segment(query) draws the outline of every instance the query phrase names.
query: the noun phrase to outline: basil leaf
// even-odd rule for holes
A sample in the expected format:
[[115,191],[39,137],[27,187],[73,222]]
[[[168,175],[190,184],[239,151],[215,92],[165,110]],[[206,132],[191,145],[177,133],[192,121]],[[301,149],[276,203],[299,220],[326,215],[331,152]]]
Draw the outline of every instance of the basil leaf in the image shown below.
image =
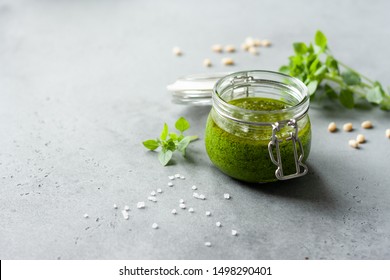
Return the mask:
[[331,99],[337,99],[338,97],[337,93],[336,92],[332,87],[327,84],[325,84],[324,89],[327,96]]
[[189,123],[184,117],[180,117],[175,124],[176,129],[182,133],[189,128],[190,128],[190,124]]
[[164,125],[164,126],[162,131],[160,135],[160,139],[162,140],[166,140],[166,139],[168,135],[168,126],[165,122]]
[[315,76],[319,76],[325,73],[327,69],[327,66],[325,65],[323,65],[317,69],[314,74]]
[[296,54],[305,54],[307,51],[308,50],[306,44],[301,42],[296,42],[298,43],[294,43],[293,46],[294,50]]
[[325,35],[320,31],[318,30],[315,35],[315,44],[321,48],[321,49],[325,50],[327,45],[327,39]]
[[159,147],[159,145],[157,141],[152,139],[148,140],[147,140],[143,142],[142,142],[145,147],[150,150],[154,150]]
[[290,72],[290,68],[287,66],[283,66],[279,68],[279,72],[286,74],[289,74]]
[[174,151],[176,150],[176,145],[173,139],[169,139],[164,143],[163,147],[164,145],[164,149]]
[[310,95],[313,95],[314,94],[316,90],[318,85],[318,81],[316,80],[312,80],[314,81],[310,81],[308,85],[307,85],[309,92]]
[[350,71],[346,71],[342,73],[341,72],[341,76],[344,82],[348,85],[357,85],[361,83],[361,79],[359,75],[357,73]]
[[176,140],[178,139],[178,135],[175,133],[170,133],[169,135],[171,139]]
[[377,104],[380,104],[382,102],[383,98],[381,90],[378,86],[377,86],[373,88],[368,90],[367,93],[366,98],[369,102]]
[[179,143],[177,147],[177,148],[181,153],[182,151],[182,155],[185,156],[187,146],[188,146],[191,140],[190,136],[187,136],[183,138]]
[[340,93],[340,101],[346,108],[350,108],[350,109],[354,107],[354,101],[353,92],[347,89],[342,89]]
[[166,166],[171,159],[173,154],[174,153],[170,150],[161,150],[159,153],[158,158],[160,162],[163,166]]

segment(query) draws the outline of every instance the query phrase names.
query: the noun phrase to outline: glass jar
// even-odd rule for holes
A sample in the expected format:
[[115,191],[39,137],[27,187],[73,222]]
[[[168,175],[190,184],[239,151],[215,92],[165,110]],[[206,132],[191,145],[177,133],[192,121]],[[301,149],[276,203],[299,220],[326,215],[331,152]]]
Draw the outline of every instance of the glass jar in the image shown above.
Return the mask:
[[304,175],[309,171],[305,163],[310,151],[311,141],[311,127],[308,114],[309,104],[308,88],[299,80],[281,73],[255,70],[232,73],[222,78],[215,84],[212,95],[212,108],[208,116],[205,135],[205,144],[208,155],[213,164],[223,172],[232,177],[243,181],[260,183],[295,178]]

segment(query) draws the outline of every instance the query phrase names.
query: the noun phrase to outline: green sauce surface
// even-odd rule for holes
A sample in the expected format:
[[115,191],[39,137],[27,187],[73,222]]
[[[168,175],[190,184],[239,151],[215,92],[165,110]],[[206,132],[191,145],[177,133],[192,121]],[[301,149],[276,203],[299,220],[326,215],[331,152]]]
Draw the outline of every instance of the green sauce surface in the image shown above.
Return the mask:
[[[244,132],[232,126],[223,129],[217,125],[213,118],[213,108],[207,120],[205,138],[206,150],[211,161],[223,172],[232,177],[243,181],[252,182],[269,182],[277,180],[275,173],[277,166],[272,163],[269,155],[268,146],[272,133],[271,127],[266,127],[253,131]],[[244,109],[262,111],[267,111],[280,110],[289,107],[285,102],[262,98],[242,98],[228,102],[231,104]],[[295,166],[292,141],[285,141],[290,128],[283,128],[278,136],[283,141],[279,143],[280,151],[283,165],[284,175],[295,173]],[[303,146],[304,152],[304,163],[310,153],[311,135],[311,130],[309,118],[307,116],[298,122],[299,128],[298,135]],[[270,118],[269,122],[274,122]],[[275,150],[274,155],[276,159]]]

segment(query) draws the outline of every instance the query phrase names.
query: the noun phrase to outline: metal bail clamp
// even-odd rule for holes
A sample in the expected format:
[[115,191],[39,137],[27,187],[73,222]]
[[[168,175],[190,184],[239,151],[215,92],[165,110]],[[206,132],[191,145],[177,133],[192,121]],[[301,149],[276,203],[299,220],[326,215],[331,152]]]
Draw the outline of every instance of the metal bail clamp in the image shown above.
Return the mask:
[[[304,152],[302,144],[298,136],[298,126],[295,119],[290,119],[286,125],[291,127],[296,131],[290,132],[290,136],[284,141],[292,140],[296,173],[285,175],[283,173],[283,168],[281,156],[280,152],[279,143],[283,141],[277,138],[276,133],[280,131],[280,124],[277,122],[272,125],[272,136],[268,146],[269,153],[271,161],[278,167],[275,172],[275,176],[280,180],[285,180],[294,178],[302,176],[307,174],[308,170],[307,166],[302,163],[304,156]],[[275,147],[277,159],[276,161],[273,152],[273,147]],[[298,154],[297,147],[296,143],[298,143],[299,149],[299,156]]]

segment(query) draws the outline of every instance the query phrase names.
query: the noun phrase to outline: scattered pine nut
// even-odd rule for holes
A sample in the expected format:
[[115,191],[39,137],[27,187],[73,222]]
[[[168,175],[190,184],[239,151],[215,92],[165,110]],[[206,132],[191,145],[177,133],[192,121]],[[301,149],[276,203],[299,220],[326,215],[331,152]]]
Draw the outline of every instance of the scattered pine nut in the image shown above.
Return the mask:
[[203,60],[203,65],[207,67],[211,67],[212,65],[212,63],[210,59],[207,58]]
[[359,144],[356,140],[352,139],[350,140],[348,141],[350,142],[348,142],[351,147],[356,149],[359,148]]
[[152,191],[151,194],[152,196],[156,196],[156,192],[154,191]]
[[195,192],[193,194],[194,199],[195,198],[199,198],[199,194]]
[[343,125],[343,130],[347,132],[349,132],[353,130],[353,126],[352,123],[347,123]]
[[236,48],[232,45],[228,45],[225,47],[225,51],[228,52],[230,52],[231,53],[236,51]]
[[194,184],[192,187],[192,190],[196,190],[197,188]]
[[212,51],[220,53],[224,50],[223,49],[222,45],[218,44],[216,44],[212,46]]
[[174,215],[177,214],[177,210],[175,209],[174,209],[170,212]]
[[178,174],[173,175],[176,177],[174,178],[180,178],[180,176],[182,175]]
[[205,200],[206,199],[204,195],[202,194],[200,194],[199,197],[201,200]]
[[225,193],[224,196],[225,199],[229,200],[230,199],[230,195],[227,193]]
[[236,230],[232,230],[231,233],[233,236],[237,236],[237,234],[238,234]]
[[182,199],[181,198],[179,202],[181,203],[184,203],[184,200]]
[[125,211],[129,211],[130,210],[129,206],[126,205],[124,208]]
[[337,127],[335,122],[331,122],[328,126],[328,130],[329,132],[333,132],[337,131]]
[[85,217],[83,218],[89,218],[89,216],[86,212],[83,216]]
[[115,203],[113,206],[114,209],[118,209],[118,207]]
[[245,39],[245,43],[250,47],[255,46],[255,41],[252,37],[248,37]]
[[386,137],[390,139],[390,129],[386,129],[385,133]]
[[179,206],[181,209],[185,209],[186,207],[187,206],[183,203],[179,204]]
[[260,47],[262,44],[260,40],[258,39],[254,39],[254,41],[253,42],[255,47]]
[[232,66],[230,65],[234,65],[234,63],[233,59],[226,57],[222,59],[222,64]]
[[247,43],[243,43],[241,46],[241,49],[245,51],[248,51],[250,47]]
[[170,180],[174,180],[175,178],[175,176],[168,176],[168,177]]
[[156,197],[152,196],[149,196],[148,199],[150,201],[157,202],[157,201]]
[[272,43],[268,40],[266,39],[261,41],[261,46],[267,47],[271,46]]
[[251,47],[248,49],[249,53],[250,53],[254,55],[258,55],[259,54],[258,50],[254,47]]
[[172,50],[173,54],[175,54],[177,56],[181,56],[182,54],[182,52],[180,48],[178,47],[174,47]]
[[211,243],[210,242],[206,242],[204,243],[206,247],[211,247]]
[[168,182],[168,186],[171,187],[173,186],[173,183],[172,182]]
[[140,209],[146,208],[145,207],[145,203],[143,202],[138,202],[137,204],[137,208]]
[[160,187],[158,190],[157,188],[157,193],[162,193],[162,191]]
[[206,211],[205,215],[206,213],[206,216],[211,216],[211,212],[210,211]]
[[221,227],[221,223],[220,222],[216,222],[216,226],[219,227]]
[[185,178],[186,177],[182,175],[181,174],[180,179],[184,180]]
[[361,127],[367,129],[369,129],[373,127],[372,123],[370,122],[372,121],[367,121],[369,120],[362,122]]
[[153,229],[158,229],[158,224],[157,223],[153,223],[152,226]]
[[194,211],[194,209],[192,208],[190,208],[187,210],[191,213],[195,212]]
[[123,216],[125,220],[128,220],[129,219],[129,215],[127,211],[125,210],[123,210],[121,211]]
[[356,141],[360,144],[365,143],[366,139],[365,141],[365,136],[363,134],[359,134],[356,139]]

